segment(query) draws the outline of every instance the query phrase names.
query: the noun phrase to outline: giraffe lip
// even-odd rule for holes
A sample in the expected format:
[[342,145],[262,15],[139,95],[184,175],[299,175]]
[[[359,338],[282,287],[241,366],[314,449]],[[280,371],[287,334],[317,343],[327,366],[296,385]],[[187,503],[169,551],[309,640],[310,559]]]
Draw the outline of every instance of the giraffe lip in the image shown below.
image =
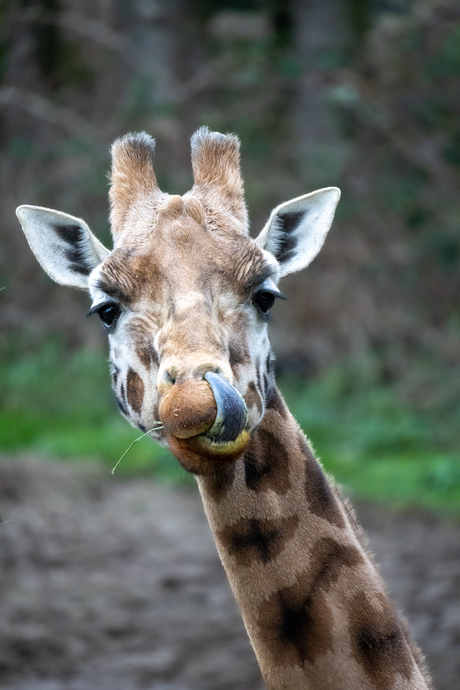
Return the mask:
[[243,451],[249,440],[249,433],[244,429],[235,440],[223,442],[207,436],[207,434],[202,434],[196,437],[195,438],[197,444],[196,448],[201,452],[205,451],[208,455],[212,455],[213,461],[220,459],[227,460],[229,456],[235,456]]
[[217,412],[215,420],[212,426],[202,435],[214,444],[224,444],[233,442],[240,437],[246,425],[248,411],[244,400],[240,393],[225,379],[220,375],[214,372],[208,372],[203,376],[210,386],[216,402]]

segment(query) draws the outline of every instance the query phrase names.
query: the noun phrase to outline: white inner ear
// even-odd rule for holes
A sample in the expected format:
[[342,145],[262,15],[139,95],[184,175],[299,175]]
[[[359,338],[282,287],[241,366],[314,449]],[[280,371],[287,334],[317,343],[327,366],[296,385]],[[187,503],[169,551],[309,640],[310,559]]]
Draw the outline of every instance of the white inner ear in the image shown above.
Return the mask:
[[35,206],[24,205],[19,207],[16,212],[28,242],[38,261],[51,278],[56,282],[60,284],[81,289],[88,289],[88,277],[92,270],[106,259],[110,253],[93,234],[83,220],[62,212]]
[[332,223],[336,207],[340,198],[340,190],[335,187],[330,187],[319,190],[284,203],[273,210],[266,225],[256,240],[257,244],[270,253],[277,259],[280,265],[280,278],[302,269],[309,265],[321,248]]

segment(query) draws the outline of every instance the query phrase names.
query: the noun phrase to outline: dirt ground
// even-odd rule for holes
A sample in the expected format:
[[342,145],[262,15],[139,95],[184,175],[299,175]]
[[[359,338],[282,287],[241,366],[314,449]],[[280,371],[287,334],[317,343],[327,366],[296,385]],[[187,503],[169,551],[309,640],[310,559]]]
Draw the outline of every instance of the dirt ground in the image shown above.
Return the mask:
[[[11,690],[257,690],[265,688],[216,552],[196,490],[160,487],[149,480],[113,478],[107,469],[29,459],[0,460],[0,655],[0,688]],[[415,637],[424,650],[438,690],[460,690],[460,525],[420,512],[396,512],[380,506],[359,505],[358,512],[394,600],[410,620]]]

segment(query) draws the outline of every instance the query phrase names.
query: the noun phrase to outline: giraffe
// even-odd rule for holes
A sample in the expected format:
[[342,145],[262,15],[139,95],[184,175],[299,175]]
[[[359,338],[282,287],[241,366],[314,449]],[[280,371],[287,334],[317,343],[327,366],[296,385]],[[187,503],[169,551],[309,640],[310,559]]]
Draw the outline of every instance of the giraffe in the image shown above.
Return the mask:
[[249,237],[237,136],[212,132],[203,126],[190,139],[194,185],[183,197],[160,192],[153,169],[154,140],[145,133],[126,135],[113,143],[110,197],[114,247],[110,252],[98,241],[84,221],[64,213],[34,206],[20,206],[16,212],[30,245],[42,267],[57,283],[89,291],[93,303],[88,314],[98,313],[109,338],[112,385],[120,411],[130,423],[170,449],[184,468],[195,475],[215,541],[268,689],[274,690],[420,690],[432,687],[420,652],[410,640],[404,621],[395,613],[352,514],[327,476],[276,387],[267,326],[274,301],[282,296],[278,288],[279,279],[308,265],[318,253],[330,227],[341,192],[335,186],[319,190],[277,206],[256,240]]

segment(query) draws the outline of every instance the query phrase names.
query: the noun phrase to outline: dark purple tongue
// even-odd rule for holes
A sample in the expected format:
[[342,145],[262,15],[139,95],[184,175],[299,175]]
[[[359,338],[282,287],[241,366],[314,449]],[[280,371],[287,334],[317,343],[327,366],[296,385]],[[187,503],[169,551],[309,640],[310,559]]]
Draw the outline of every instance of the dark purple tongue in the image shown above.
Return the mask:
[[248,411],[244,400],[241,395],[228,381],[218,374],[214,372],[207,372],[204,377],[209,384],[216,401],[217,409],[217,414],[213,425],[204,435],[217,443],[224,443],[235,441],[244,429],[246,423]]

